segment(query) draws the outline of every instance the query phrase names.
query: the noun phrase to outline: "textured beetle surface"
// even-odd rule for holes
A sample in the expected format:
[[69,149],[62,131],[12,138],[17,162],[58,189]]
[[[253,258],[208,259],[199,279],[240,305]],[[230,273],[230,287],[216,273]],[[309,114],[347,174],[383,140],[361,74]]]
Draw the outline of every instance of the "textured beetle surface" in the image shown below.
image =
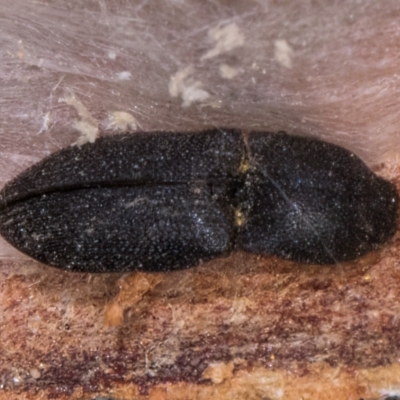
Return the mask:
[[395,233],[397,224],[398,196],[393,185],[372,173],[360,159],[343,148],[314,139],[291,136],[284,133],[252,132],[244,137],[239,130],[216,129],[198,133],[173,133],[159,132],[127,134],[101,138],[94,143],[78,147],[70,147],[52,155],[24,172],[4,187],[0,195],[0,232],[4,238],[21,251],[42,262],[56,267],[75,271],[102,272],[139,270],[160,271],[189,267],[227,253],[236,248],[259,254],[269,254],[305,263],[331,264],[356,258],[379,247]]

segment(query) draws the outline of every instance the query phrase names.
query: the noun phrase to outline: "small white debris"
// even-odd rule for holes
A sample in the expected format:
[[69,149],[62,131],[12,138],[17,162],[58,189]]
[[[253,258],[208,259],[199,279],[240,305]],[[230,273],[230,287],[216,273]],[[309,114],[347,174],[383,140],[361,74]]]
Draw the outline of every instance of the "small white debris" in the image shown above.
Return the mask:
[[116,58],[116,52],[112,50],[110,50],[107,55],[110,60],[115,60]]
[[80,146],[86,143],[94,143],[98,135],[99,131],[98,127],[94,126],[89,123],[85,121],[75,121],[73,125],[76,130],[80,131],[81,135],[73,145],[77,145]]
[[40,129],[37,133],[37,135],[39,135],[44,132],[48,131],[49,127],[49,124],[51,120],[50,116],[50,112],[47,112],[44,116],[42,125]]
[[192,102],[202,102],[206,100],[210,97],[210,94],[206,91],[202,89],[201,90],[202,83],[198,81],[192,85],[184,88],[184,90],[182,94],[183,103],[182,104],[183,107],[188,107],[190,106]]
[[15,386],[17,386],[21,385],[23,381],[22,377],[17,374],[13,376],[12,381]]
[[290,69],[292,68],[292,59],[294,55],[294,51],[285,39],[278,39],[280,40],[275,40],[274,44],[275,48],[275,52],[274,55],[276,60],[284,67]]
[[218,26],[214,28],[211,28],[208,32],[209,37],[216,41],[215,47],[209,51],[200,58],[203,60],[208,59],[230,51],[236,48],[244,45],[245,41],[244,35],[239,28],[236,23],[232,23],[223,27]]
[[169,84],[168,89],[169,87],[169,92],[171,97],[176,97],[180,96],[183,91],[185,86],[185,82],[184,82],[187,78],[188,77],[193,74],[194,70],[193,66],[188,66],[180,70],[174,75],[170,78]]
[[134,131],[138,129],[138,124],[136,118],[131,114],[127,112],[121,111],[115,111],[109,115],[108,122],[106,126],[106,129],[120,132],[124,132],[129,130]]
[[178,72],[170,78],[169,86],[168,86],[171,97],[176,97],[180,96],[183,100],[182,105],[184,107],[188,107],[194,102],[202,102],[208,99],[210,95],[206,90],[202,89],[203,85],[201,81],[195,79],[190,75],[194,74],[194,68],[191,66],[187,66]]
[[83,104],[81,101],[76,98],[74,94],[70,94],[64,98],[60,99],[59,102],[64,102],[69,105],[75,108],[82,120],[83,120],[87,121],[93,125],[97,125],[98,121],[94,118],[92,116],[88,110]]
[[232,79],[238,75],[239,74],[239,70],[236,68],[232,67],[227,64],[221,64],[219,68],[220,75],[224,78],[227,79]]
[[120,80],[125,81],[130,80],[132,75],[131,72],[127,71],[122,71],[118,73],[117,74],[117,78]]
[[73,107],[76,109],[81,119],[80,121],[74,121],[73,126],[76,129],[82,134],[73,145],[77,145],[80,146],[88,142],[93,143],[96,139],[99,133],[98,122],[90,113],[87,109],[75,96],[72,94],[60,100]]
[[40,371],[36,368],[32,368],[30,371],[30,374],[32,378],[36,380],[40,378],[41,376],[41,375]]

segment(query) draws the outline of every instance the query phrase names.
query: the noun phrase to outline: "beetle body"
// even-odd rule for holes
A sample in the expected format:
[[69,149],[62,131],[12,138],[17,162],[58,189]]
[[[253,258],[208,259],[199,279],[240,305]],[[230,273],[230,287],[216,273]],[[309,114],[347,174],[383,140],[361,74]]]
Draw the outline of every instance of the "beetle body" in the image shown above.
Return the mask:
[[271,254],[298,262],[328,264],[354,259],[380,246],[394,234],[396,227],[398,196],[393,185],[372,173],[363,162],[352,153],[335,145],[314,139],[291,136],[284,133],[252,132],[245,136],[239,131],[230,129],[217,129],[196,133],[171,133],[161,132],[126,134],[104,137],[80,147],[70,147],[52,155],[25,171],[4,187],[0,194],[0,234],[21,251],[48,265],[73,271],[98,272],[129,271],[133,270],[162,271],[185,268],[228,253],[235,248],[258,254]]

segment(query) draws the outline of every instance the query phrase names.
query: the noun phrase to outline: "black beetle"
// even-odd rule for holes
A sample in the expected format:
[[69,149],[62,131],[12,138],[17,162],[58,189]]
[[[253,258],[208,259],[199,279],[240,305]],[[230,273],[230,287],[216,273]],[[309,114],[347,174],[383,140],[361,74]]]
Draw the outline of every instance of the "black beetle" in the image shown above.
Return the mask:
[[215,129],[196,133],[144,132],[103,137],[92,144],[67,148],[51,155],[22,173],[4,187],[0,194],[0,233],[12,245],[37,260],[55,267],[81,272],[146,271],[164,271],[189,267],[229,252],[235,248],[258,254],[269,254],[304,263],[331,264],[354,259],[380,246],[395,233],[397,224],[398,195],[392,184],[377,176],[354,154],[338,146],[315,139],[293,136],[284,133],[254,132],[245,135],[235,129]]

